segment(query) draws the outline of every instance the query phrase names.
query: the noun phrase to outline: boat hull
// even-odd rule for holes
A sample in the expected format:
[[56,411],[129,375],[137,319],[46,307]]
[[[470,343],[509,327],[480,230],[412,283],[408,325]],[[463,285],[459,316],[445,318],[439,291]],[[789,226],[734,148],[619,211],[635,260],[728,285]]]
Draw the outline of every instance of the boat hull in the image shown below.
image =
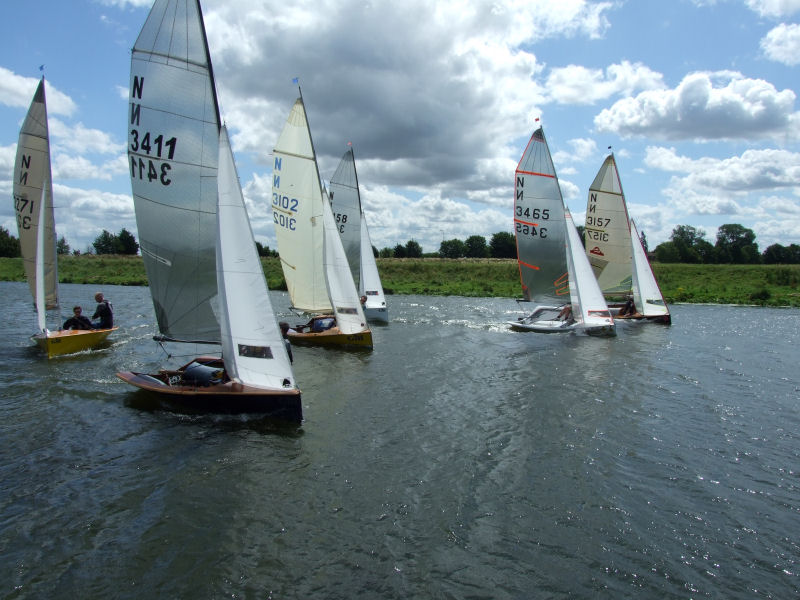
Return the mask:
[[384,323],[389,323],[389,317],[388,308],[384,307],[377,307],[373,308],[369,307],[364,307],[364,313],[367,320],[375,322]]
[[288,336],[291,342],[303,345],[334,347],[345,349],[356,349],[371,350],[373,347],[372,334],[369,329],[353,334],[345,334],[340,331],[338,327],[334,327],[320,332],[289,332]]
[[669,314],[648,316],[636,313],[632,315],[619,316],[619,315],[614,316],[614,320],[617,320],[647,321],[667,325],[671,325],[671,315]]
[[131,385],[156,395],[163,401],[174,406],[195,411],[230,414],[251,413],[264,414],[289,421],[298,422],[302,421],[301,393],[297,388],[288,388],[284,390],[260,388],[230,381],[224,381],[224,375],[218,380],[187,380],[187,367],[197,363],[220,372],[224,372],[224,364],[221,358],[202,356],[176,370],[162,370],[154,374],[141,373],[126,371],[116,373],[117,377]]
[[84,330],[64,330],[39,334],[35,334],[32,338],[41,349],[47,353],[48,358],[80,352],[93,348],[105,342],[110,334],[119,328],[115,327],[108,329]]
[[513,331],[524,332],[549,333],[566,333],[577,329],[577,323],[568,323],[563,321],[547,320],[542,321],[526,322],[507,322]]

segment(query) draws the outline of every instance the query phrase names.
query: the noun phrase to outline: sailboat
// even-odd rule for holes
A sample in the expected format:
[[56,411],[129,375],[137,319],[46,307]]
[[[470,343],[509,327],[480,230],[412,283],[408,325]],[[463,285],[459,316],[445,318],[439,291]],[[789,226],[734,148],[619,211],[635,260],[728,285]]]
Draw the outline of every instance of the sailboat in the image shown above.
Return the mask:
[[21,251],[26,275],[37,313],[38,332],[31,337],[47,354],[48,358],[83,351],[103,343],[115,328],[84,330],[48,330],[46,320],[46,310],[59,308],[56,239],[53,203],[49,134],[45,90],[45,81],[43,76],[39,83],[20,131],[14,170],[13,192]]
[[198,409],[225,412],[262,412],[294,421],[302,420],[301,396],[294,379],[287,350],[273,312],[240,187],[226,128],[221,125],[211,62],[200,4],[197,0],[156,0],[132,51],[129,128],[129,162],[140,243],[159,329],[158,341],[221,345],[222,357],[201,355],[178,369],[163,369],[154,374],[121,372],[116,375],[133,386],[159,394],[161,398]]
[[610,153],[605,159],[590,188],[587,205],[585,232],[586,252],[603,293],[608,297],[632,295],[635,311],[631,314],[619,314],[616,318],[635,319],[645,319],[670,323],[669,312],[644,251],[639,235],[628,214],[625,197],[614,155]]
[[587,256],[592,266],[601,289],[606,296],[623,296],[630,293],[632,278],[632,248],[628,214],[625,199],[613,152],[604,161],[589,189],[584,235]]
[[509,324],[513,330],[546,333],[557,333],[577,330],[600,335],[615,335],[614,324],[585,255],[572,219],[564,205],[556,173],[542,127],[538,127],[534,132],[518,164],[515,175],[515,199],[514,218],[519,267],[524,299],[538,304],[532,313]]
[[389,315],[385,297],[376,263],[365,217],[362,210],[353,150],[350,146],[343,156],[330,181],[330,198],[333,212],[354,281],[358,282],[358,294],[362,301],[365,315],[368,320],[388,323]]
[[367,324],[326,190],[322,186],[302,95],[300,92],[274,148],[273,184],[273,217],[282,268],[293,309],[314,315],[308,324],[295,326],[288,333],[290,340],[294,343],[361,349],[372,349],[372,334]]

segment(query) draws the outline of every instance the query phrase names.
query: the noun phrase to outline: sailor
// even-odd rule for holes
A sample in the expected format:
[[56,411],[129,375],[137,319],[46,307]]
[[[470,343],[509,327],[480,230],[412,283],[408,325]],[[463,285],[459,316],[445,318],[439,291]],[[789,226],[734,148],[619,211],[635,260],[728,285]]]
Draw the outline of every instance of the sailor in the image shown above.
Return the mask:
[[66,320],[63,325],[63,329],[67,330],[71,329],[78,330],[89,330],[93,329],[93,325],[89,319],[81,314],[83,309],[77,305],[73,307],[73,316]]
[[620,310],[618,314],[619,317],[632,315],[636,313],[633,297],[629,295],[624,306]]
[[92,326],[96,329],[109,329],[113,327],[113,312],[112,305],[106,300],[101,292],[97,292],[95,295],[95,300],[98,304],[92,319],[101,319]]

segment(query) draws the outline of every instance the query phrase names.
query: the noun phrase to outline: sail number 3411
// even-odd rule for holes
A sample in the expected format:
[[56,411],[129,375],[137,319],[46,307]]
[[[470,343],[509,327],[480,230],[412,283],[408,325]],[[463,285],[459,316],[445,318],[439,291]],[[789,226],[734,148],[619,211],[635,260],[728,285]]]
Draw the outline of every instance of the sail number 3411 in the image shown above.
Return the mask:
[[[173,137],[165,141],[161,134],[151,140],[151,133],[146,131],[142,137],[136,128],[130,130],[130,153],[145,153],[159,159],[164,158],[168,160],[173,159],[178,138]],[[166,186],[172,182],[168,175],[172,167],[169,163],[149,158],[145,159],[140,155],[131,154],[131,178],[152,181],[157,181]]]

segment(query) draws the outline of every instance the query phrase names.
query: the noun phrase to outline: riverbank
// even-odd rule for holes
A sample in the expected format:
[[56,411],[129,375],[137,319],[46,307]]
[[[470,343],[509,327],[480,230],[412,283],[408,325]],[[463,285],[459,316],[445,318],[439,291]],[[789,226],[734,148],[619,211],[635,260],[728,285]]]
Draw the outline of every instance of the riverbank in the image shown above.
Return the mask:
[[[800,307],[800,265],[699,265],[654,263],[653,268],[667,302],[710,303]],[[378,267],[386,294],[450,295],[476,297],[519,297],[521,292],[517,262],[509,259],[427,259],[377,259]],[[59,257],[59,278],[61,282],[104,285],[148,285],[141,256],[82,255]],[[0,281],[25,281],[21,258],[0,258]],[[278,258],[261,259],[270,289],[287,289]]]

